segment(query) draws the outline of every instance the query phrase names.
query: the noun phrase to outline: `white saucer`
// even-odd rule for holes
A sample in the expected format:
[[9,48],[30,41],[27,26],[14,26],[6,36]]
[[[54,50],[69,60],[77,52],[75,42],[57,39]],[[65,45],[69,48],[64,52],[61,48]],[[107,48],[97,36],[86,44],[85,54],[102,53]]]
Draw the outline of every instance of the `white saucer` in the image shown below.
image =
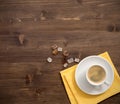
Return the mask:
[[[114,78],[114,74],[113,70],[111,66],[107,60],[99,56],[89,56],[85,58],[78,64],[78,65],[75,72],[75,80],[79,88],[84,92],[91,95],[96,95],[104,93],[105,91],[109,89],[112,84]],[[106,78],[106,82],[110,83],[109,84],[109,85],[104,84],[100,86],[97,86],[97,87],[90,84],[89,83],[86,78],[86,71],[92,66],[94,65],[99,65],[103,67],[105,69],[107,73],[105,74],[107,75]]]

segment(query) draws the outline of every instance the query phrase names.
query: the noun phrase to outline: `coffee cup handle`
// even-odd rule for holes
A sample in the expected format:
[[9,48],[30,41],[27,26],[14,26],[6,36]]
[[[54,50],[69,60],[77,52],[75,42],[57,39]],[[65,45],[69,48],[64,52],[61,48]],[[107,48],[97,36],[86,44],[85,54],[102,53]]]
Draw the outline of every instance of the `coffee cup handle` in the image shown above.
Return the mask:
[[103,83],[108,86],[110,85],[110,83],[106,81]]

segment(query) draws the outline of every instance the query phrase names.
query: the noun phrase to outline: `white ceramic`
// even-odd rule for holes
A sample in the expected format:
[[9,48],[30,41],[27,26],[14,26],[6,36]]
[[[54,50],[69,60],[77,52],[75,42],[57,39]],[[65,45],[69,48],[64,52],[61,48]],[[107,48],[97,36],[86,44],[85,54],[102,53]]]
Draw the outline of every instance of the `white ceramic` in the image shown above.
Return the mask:
[[[105,84],[109,85],[109,84],[106,80],[106,76],[107,70],[106,70],[101,66],[99,67],[102,67],[105,72],[105,79],[102,81],[98,83],[96,83],[92,81],[88,78],[88,74],[90,67],[86,72],[86,78],[89,83],[94,86],[99,86],[103,84]],[[91,67],[92,67],[92,66],[91,65]]]
[[[108,90],[112,84],[112,83],[114,79],[114,72],[111,66],[107,60],[99,56],[95,56],[95,55],[93,56],[89,56],[83,59],[78,65],[75,72],[75,79],[76,83],[81,90],[86,93],[92,95],[96,95],[101,94]],[[87,70],[92,66],[94,65],[98,65],[104,68],[106,72],[106,77],[104,81],[104,83],[103,83],[99,86],[94,86],[88,82],[87,78],[86,77]]]

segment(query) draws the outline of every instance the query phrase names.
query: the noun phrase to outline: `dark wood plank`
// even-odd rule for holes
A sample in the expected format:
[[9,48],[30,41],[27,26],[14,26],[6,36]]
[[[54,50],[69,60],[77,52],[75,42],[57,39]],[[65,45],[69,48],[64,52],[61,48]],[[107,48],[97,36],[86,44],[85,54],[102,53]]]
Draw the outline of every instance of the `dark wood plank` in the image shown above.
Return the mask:
[[[70,104],[70,103],[64,88],[59,72],[64,69],[63,66],[63,56],[60,54],[56,56],[52,56],[51,51],[51,45],[56,44],[68,50],[71,54],[73,56],[80,52],[82,53],[81,59],[89,55],[98,54],[103,52],[108,51],[116,67],[119,74],[120,74],[120,62],[119,64],[120,56],[119,58],[120,52],[120,0],[58,0],[11,0],[0,0],[0,104],[62,104]],[[120,104],[120,93],[101,102],[100,104]],[[27,74],[33,75],[32,83],[26,84],[25,78]],[[25,35],[25,41],[22,46],[19,42],[18,37],[21,33]],[[49,64],[46,60],[49,56],[53,58],[53,62]],[[39,96],[36,92],[36,89],[39,89]],[[64,45],[64,42],[68,42],[67,46]],[[72,63],[69,67],[73,65]]]

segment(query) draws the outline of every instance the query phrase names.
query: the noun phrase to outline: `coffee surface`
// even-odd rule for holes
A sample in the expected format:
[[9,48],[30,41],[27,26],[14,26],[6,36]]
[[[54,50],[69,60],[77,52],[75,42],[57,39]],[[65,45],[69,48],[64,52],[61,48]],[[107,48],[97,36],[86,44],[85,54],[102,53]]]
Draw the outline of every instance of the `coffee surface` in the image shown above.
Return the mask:
[[106,76],[106,72],[105,71],[101,66],[95,65],[91,67],[88,72],[88,77],[90,80],[91,81],[95,83],[99,83],[103,81],[104,80]]

